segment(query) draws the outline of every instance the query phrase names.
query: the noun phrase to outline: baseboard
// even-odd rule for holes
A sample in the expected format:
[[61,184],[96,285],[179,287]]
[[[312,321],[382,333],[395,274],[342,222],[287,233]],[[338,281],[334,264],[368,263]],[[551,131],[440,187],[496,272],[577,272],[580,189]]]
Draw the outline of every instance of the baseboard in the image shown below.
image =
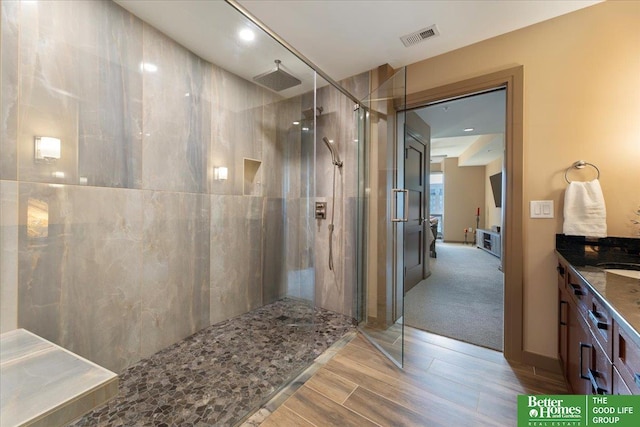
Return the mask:
[[[456,244],[463,244],[468,245],[473,247],[477,247],[477,245],[475,242],[471,241],[463,242],[465,241],[459,240],[442,240],[441,243]],[[436,252],[438,248],[437,243],[436,242]]]
[[559,359],[554,358],[526,351],[522,351],[522,362],[526,364],[558,374],[562,374],[562,370]]

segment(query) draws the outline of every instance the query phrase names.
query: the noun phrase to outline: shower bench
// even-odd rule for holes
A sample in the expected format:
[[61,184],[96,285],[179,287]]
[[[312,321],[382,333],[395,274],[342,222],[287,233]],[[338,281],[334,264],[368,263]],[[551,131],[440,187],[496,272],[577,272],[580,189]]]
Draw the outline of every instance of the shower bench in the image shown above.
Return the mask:
[[0,334],[0,426],[58,426],[66,424],[115,396],[118,391],[118,378],[116,374],[95,364],[24,329],[18,329]]

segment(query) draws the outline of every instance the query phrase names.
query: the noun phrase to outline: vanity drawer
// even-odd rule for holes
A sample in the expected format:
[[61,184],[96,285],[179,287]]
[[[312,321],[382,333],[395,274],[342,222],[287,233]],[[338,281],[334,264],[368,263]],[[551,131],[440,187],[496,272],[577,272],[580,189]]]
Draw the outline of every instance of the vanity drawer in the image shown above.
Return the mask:
[[587,314],[586,312],[588,304],[589,298],[589,292],[586,284],[574,273],[570,270],[567,270],[566,273],[567,278],[567,282],[566,288],[572,299],[577,305],[582,315],[586,318]]
[[633,394],[622,378],[616,367],[614,365],[613,370],[613,379],[612,377],[613,385],[613,389],[612,394],[617,395],[629,395]]
[[583,361],[587,365],[581,368],[581,377],[589,382],[591,386],[590,389],[593,394],[612,394],[612,372],[613,366],[610,360],[608,360],[598,342],[592,341],[592,343],[581,343],[581,347],[580,351],[582,352],[584,347],[590,349],[587,353],[589,357]]
[[566,287],[566,277],[567,279],[568,268],[566,264],[560,261],[559,260],[556,268],[558,275],[557,274],[558,285],[559,289],[565,289]]
[[633,395],[640,394],[640,349],[629,337],[626,332],[622,329],[614,321],[613,340],[613,362],[624,382]]
[[594,336],[601,346],[605,354],[609,361],[613,361],[613,322],[610,313],[606,308],[597,298],[590,294],[589,302],[586,313],[585,318]]

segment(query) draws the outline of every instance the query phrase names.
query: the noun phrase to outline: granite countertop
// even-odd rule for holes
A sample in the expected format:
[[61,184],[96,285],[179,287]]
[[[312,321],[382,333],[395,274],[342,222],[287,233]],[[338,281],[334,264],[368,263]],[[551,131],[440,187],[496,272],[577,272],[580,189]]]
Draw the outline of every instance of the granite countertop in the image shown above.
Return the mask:
[[613,237],[597,239],[591,239],[583,237],[556,235],[556,252],[569,264],[571,269],[587,283],[595,295],[603,304],[609,308],[615,321],[632,336],[635,342],[640,346],[640,280],[608,272],[598,266],[607,263],[623,263],[640,264],[640,239],[630,238],[617,238]]
[[582,277],[601,298],[600,299],[613,311],[618,314],[617,319],[618,323],[626,323],[628,327],[631,327],[637,336],[640,336],[640,279],[631,278],[612,273],[606,272],[600,268],[589,266],[578,267],[574,266],[574,270]]

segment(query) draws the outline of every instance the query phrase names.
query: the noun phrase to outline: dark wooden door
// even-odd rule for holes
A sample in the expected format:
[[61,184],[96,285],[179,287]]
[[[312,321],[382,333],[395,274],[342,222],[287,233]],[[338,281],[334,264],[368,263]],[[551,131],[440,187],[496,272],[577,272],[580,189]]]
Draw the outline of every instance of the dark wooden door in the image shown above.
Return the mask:
[[404,186],[407,191],[408,203],[407,221],[404,226],[404,290],[405,294],[422,280],[426,278],[428,257],[426,257],[427,249],[427,237],[425,233],[431,230],[427,227],[428,221],[428,186],[427,182],[429,165],[428,164],[428,146],[408,133],[405,135],[404,176]]

